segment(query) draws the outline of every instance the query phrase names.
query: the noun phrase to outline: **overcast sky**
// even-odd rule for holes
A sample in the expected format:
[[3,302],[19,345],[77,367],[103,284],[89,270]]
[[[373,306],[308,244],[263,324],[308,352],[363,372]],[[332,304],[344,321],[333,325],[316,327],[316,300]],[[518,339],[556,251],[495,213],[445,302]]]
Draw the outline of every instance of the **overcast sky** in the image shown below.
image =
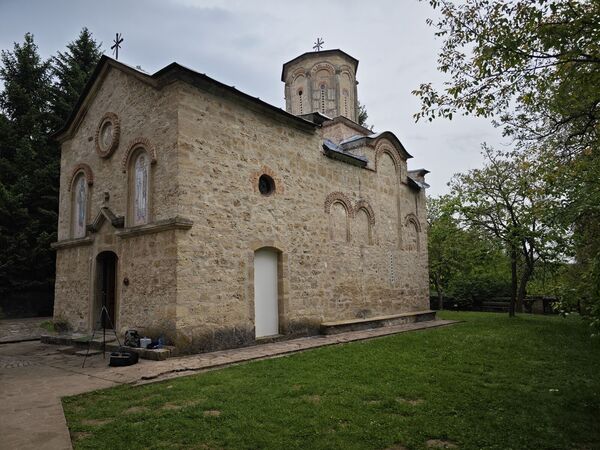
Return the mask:
[[181,0],[105,0],[99,1],[51,0],[0,0],[0,49],[12,49],[14,41],[21,42],[25,32],[32,32],[42,57],[48,57],[63,49],[66,43],[75,39],[83,26],[88,27],[108,55],[115,32],[121,32],[125,40],[118,59],[128,64],[141,67],[151,73],[174,61],[201,72],[279,107],[285,108],[283,84],[280,80],[282,64],[309,50],[318,36],[325,40],[324,49],[340,48],[360,61],[357,74],[359,99],[366,107],[375,131],[389,130],[395,133],[414,158],[409,161],[409,170],[423,167],[429,170],[430,196],[447,192],[446,184],[454,173],[481,165],[480,144],[486,142],[498,146],[509,144],[487,120],[463,117],[416,124],[412,116],[419,108],[419,101],[411,93],[420,83],[444,80],[436,71],[437,52],[442,43],[433,36],[434,30],[426,25],[426,18],[435,16],[428,3],[415,0],[390,0],[366,2],[362,0],[319,1]]

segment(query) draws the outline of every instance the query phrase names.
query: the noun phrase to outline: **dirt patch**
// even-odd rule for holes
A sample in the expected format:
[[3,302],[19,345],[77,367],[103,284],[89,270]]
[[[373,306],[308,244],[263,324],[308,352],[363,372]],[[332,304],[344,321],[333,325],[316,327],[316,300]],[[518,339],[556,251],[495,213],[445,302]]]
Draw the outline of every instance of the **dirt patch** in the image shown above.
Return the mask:
[[217,410],[207,410],[202,414],[206,417],[217,417],[221,415],[221,411]]
[[93,433],[85,432],[75,432],[71,433],[71,439],[74,441],[78,441],[86,438],[91,436],[92,434]]
[[457,445],[448,441],[436,439],[431,439],[427,441],[426,442],[426,446],[429,448],[438,448],[447,449],[458,448]]
[[148,410],[148,408],[141,406],[133,406],[135,407],[131,407],[123,411],[124,414],[135,414],[145,412],[149,411]]
[[113,419],[83,419],[82,421],[81,419],[81,424],[86,425],[96,426],[100,426],[113,422]]
[[308,402],[314,404],[319,404],[321,401],[321,397],[318,395],[310,395],[308,396],[304,396],[303,399]]
[[424,400],[422,399],[408,399],[400,397],[399,397],[395,400],[401,403],[408,404],[412,406],[415,406],[420,404],[424,402]]
[[377,405],[381,403],[381,400],[369,400],[364,402],[366,403],[364,404],[373,405]]
[[297,391],[301,389],[302,389],[303,386],[300,384],[295,384],[291,386],[291,388],[293,391]]
[[178,410],[182,408],[183,407],[174,403],[167,403],[162,406],[163,411],[164,410]]

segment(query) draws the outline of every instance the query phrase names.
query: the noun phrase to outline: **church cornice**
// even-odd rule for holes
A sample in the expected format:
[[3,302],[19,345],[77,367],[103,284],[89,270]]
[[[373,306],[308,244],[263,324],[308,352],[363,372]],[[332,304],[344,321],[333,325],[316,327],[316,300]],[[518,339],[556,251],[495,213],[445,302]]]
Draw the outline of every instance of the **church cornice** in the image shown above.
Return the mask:
[[300,61],[317,56],[324,59],[329,56],[334,55],[341,55],[350,60],[356,73],[358,67],[359,61],[345,52],[339,49],[331,49],[329,50],[324,50],[317,52],[307,52],[303,54],[298,56],[291,60],[283,64],[281,77],[281,81],[285,82],[285,76],[289,67],[300,62]]
[[126,238],[172,230],[185,230],[190,229],[193,225],[193,220],[179,216],[166,219],[147,224],[126,228],[120,231],[116,232],[116,235],[121,238]]

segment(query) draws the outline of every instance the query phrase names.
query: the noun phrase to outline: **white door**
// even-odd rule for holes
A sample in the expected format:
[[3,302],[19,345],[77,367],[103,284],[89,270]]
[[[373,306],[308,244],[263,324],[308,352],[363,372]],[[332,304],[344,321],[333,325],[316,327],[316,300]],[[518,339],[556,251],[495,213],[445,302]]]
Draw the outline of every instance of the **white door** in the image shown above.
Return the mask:
[[278,313],[278,271],[277,267],[278,257],[277,252],[267,249],[261,249],[255,252],[254,259],[254,278],[255,326],[255,334],[257,338],[279,334]]

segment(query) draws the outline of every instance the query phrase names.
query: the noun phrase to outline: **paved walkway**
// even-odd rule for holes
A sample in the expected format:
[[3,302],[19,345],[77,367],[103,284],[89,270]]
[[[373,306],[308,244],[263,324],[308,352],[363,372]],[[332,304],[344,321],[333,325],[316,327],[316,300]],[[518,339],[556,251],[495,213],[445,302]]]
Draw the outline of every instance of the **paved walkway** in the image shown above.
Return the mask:
[[143,360],[131,367],[110,368],[101,355],[89,357],[85,368],[81,368],[83,359],[77,356],[59,353],[56,346],[32,342],[0,345],[0,449],[71,449],[71,443],[61,404],[61,397],[128,383],[133,385],[149,383],[252,360],[276,357],[313,348],[384,336],[403,332],[430,328],[452,324],[454,321],[440,320],[332,335],[312,337],[171,359],[159,362]]
[[40,324],[44,322],[52,319],[52,317],[35,317],[37,318],[14,319],[4,319],[0,320],[0,343],[19,342],[19,341],[28,340],[39,339],[42,333],[47,331],[40,328]]

